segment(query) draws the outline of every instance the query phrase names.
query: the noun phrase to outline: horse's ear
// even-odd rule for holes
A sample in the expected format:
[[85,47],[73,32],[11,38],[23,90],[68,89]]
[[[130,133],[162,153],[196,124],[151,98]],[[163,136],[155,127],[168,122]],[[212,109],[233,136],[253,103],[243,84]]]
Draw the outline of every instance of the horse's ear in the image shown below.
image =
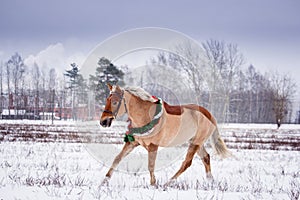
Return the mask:
[[111,91],[113,86],[109,83],[107,83],[107,85],[110,91]]
[[118,91],[122,91],[120,87],[118,86],[120,85],[116,85],[116,90]]

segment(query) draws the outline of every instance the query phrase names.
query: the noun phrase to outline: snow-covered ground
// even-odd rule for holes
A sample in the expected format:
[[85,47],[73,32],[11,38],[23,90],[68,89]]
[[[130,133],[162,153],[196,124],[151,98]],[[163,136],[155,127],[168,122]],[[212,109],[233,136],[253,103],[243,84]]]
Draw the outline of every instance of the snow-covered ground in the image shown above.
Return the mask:
[[[174,184],[167,188],[162,187],[174,174],[180,166],[186,151],[186,147],[179,147],[175,149],[159,151],[157,165],[156,176],[158,184],[158,188],[149,187],[149,176],[147,169],[146,149],[139,147],[121,163],[119,170],[115,172],[108,186],[100,186],[107,170],[117,152],[122,148],[122,144],[115,143],[111,144],[89,144],[69,143],[75,141],[53,142],[38,142],[18,140],[7,140],[5,134],[0,145],[0,199],[129,199],[299,199],[300,191],[300,151],[294,151],[287,147],[288,151],[282,150],[272,150],[260,147],[259,140],[265,142],[271,138],[276,142],[287,135],[290,141],[299,141],[300,125],[284,125],[277,131],[276,125],[260,124],[224,124],[219,126],[224,137],[228,142],[233,141],[233,145],[238,144],[235,149],[231,149],[234,157],[221,160],[211,153],[211,164],[214,181],[208,181],[205,177],[204,167],[199,157],[194,158],[192,166],[178,178]],[[37,132],[42,125],[51,125],[51,122],[21,120],[23,121],[9,121],[0,121],[0,125],[33,124],[32,132]],[[51,131],[57,129],[61,131],[74,127],[74,122],[67,122],[53,121],[57,127],[49,126]],[[97,134],[101,136],[102,131],[123,133],[125,123],[115,123],[112,129],[102,129]],[[243,149],[243,145],[238,143],[249,140],[256,142],[252,146],[257,148],[249,149]],[[170,159],[168,151],[178,152],[177,157],[167,164]],[[97,151],[101,151],[100,155],[105,157],[101,159],[94,159]],[[110,150],[112,144],[114,148],[115,152]],[[110,140],[115,135],[108,135]],[[4,135],[7,127],[2,130]]]
[[[278,125],[274,124],[254,124],[234,123],[225,123],[223,124],[219,124],[220,127],[225,128],[241,128],[248,129],[246,128],[259,129],[276,129]],[[20,124],[47,125],[51,125],[53,121],[49,120],[26,120],[28,119],[20,120],[1,120],[0,118],[0,124]],[[58,125],[68,125],[72,124],[81,123],[82,122],[78,122],[70,120],[55,120],[54,119],[53,124]],[[300,124],[282,124],[280,128],[281,129],[296,129],[300,130]],[[114,121],[113,124],[117,124],[122,123],[124,122],[118,121]]]
[[75,122],[71,120],[54,120],[52,124],[52,121],[50,120],[29,120],[25,119],[21,120],[1,120],[0,118],[0,124],[24,124],[41,125],[49,125],[53,124],[57,125],[66,125],[75,124]]
[[[176,183],[165,190],[162,186],[175,172],[179,168],[182,159],[165,168],[156,171],[159,189],[149,187],[149,176],[147,172],[133,173],[115,172],[108,186],[99,186],[105,174],[108,169],[90,155],[83,144],[59,143],[6,142],[1,142],[0,147],[0,199],[291,199],[300,195],[300,151],[248,150],[232,150],[234,157],[221,160],[215,156],[211,156],[211,162],[214,181],[210,182],[205,179],[204,166],[199,158],[195,157],[192,166],[178,179]],[[130,163],[130,158],[123,161]],[[187,151],[183,147],[181,151]]]

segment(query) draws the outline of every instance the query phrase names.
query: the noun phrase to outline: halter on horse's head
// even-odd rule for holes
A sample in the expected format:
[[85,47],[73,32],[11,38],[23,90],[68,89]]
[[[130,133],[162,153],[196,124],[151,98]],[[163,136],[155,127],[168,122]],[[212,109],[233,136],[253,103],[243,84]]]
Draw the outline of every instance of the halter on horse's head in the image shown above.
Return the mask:
[[[107,99],[105,108],[100,119],[100,125],[104,127],[110,127],[113,119],[115,119],[119,112],[121,104],[122,104],[122,100],[124,100],[124,96],[124,92],[119,86],[115,85],[113,86],[109,84],[107,84],[110,90],[110,94]],[[126,110],[126,106],[125,101],[124,102],[125,108]]]

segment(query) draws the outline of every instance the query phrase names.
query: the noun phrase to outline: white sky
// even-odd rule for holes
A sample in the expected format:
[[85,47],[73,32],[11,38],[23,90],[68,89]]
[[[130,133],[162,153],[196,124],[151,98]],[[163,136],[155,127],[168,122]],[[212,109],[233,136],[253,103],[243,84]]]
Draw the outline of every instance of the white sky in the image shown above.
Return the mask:
[[300,11],[300,1],[294,0],[264,0],[249,0],[241,1],[235,0],[215,1],[174,1],[170,0],[162,1],[157,0],[149,1],[134,0],[130,1],[113,1],[84,0],[74,1],[68,0],[62,1],[58,0],[48,1],[30,0],[26,1],[10,0],[1,0],[0,5],[0,62],[6,62],[14,52],[18,52],[25,58],[27,63],[32,63],[34,59],[42,65],[59,69],[64,72],[71,62],[81,62],[95,46],[112,35],[134,28],[147,27],[160,27],[173,29],[188,35],[200,42],[210,39],[215,39],[237,44],[247,60],[247,64],[252,64],[260,71],[278,70],[283,73],[290,73],[300,86]]

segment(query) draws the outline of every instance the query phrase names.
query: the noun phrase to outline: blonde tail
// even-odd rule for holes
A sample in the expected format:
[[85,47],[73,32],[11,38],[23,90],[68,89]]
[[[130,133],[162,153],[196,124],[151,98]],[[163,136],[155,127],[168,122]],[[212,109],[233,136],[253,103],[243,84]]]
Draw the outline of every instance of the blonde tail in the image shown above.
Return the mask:
[[219,128],[216,128],[210,138],[211,145],[214,150],[215,151],[218,156],[219,154],[222,158],[226,158],[233,155],[232,154],[227,148],[226,145],[223,140],[220,136],[218,129]]

